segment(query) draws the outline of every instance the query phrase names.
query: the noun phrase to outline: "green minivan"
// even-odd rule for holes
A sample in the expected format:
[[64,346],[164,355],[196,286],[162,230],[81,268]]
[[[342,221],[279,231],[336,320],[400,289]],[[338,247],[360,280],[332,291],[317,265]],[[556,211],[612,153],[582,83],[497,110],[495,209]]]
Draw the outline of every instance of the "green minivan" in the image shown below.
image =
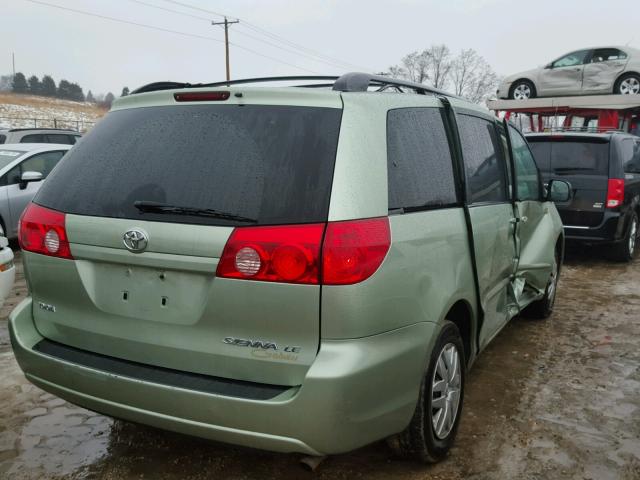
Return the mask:
[[163,83],[149,85],[116,102],[109,114],[60,161],[23,215],[19,235],[30,294],[10,315],[10,330],[14,353],[27,378],[39,387],[77,405],[118,418],[234,444],[276,451],[322,455],[343,453],[387,437],[393,450],[403,457],[432,462],[443,458],[452,445],[461,416],[465,375],[480,351],[519,312],[541,318],[551,315],[563,253],[562,225],[553,201],[569,201],[570,185],[556,180],[545,187],[523,135],[478,106],[426,86],[379,76],[354,73],[303,87],[251,87],[241,81],[202,85]]

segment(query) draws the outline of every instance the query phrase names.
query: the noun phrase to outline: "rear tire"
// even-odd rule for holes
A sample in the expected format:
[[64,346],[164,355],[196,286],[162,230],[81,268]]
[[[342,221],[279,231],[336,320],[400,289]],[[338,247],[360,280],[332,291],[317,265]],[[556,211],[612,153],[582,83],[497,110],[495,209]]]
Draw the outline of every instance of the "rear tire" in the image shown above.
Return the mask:
[[528,305],[522,312],[522,316],[526,318],[537,319],[547,319],[553,312],[557,291],[557,287],[559,279],[560,265],[560,258],[558,254],[555,255],[555,264],[552,270],[544,295],[541,299],[535,301]]
[[629,226],[623,240],[613,245],[610,250],[610,255],[612,259],[621,262],[630,262],[634,257],[638,234],[638,215],[634,212],[629,222]]
[[466,362],[464,356],[464,349],[460,333],[456,325],[447,321],[436,342],[430,358],[427,370],[421,384],[417,405],[409,426],[402,432],[388,439],[388,443],[393,452],[399,457],[426,463],[434,463],[444,459],[453,444],[457,431],[462,410]]
[[509,98],[516,100],[526,100],[531,99],[536,97],[536,91],[535,87],[531,81],[527,80],[518,80],[512,84],[509,93]]
[[624,95],[635,94],[640,94],[640,75],[632,73],[630,73],[621,76],[616,82],[614,89],[614,94],[620,94]]

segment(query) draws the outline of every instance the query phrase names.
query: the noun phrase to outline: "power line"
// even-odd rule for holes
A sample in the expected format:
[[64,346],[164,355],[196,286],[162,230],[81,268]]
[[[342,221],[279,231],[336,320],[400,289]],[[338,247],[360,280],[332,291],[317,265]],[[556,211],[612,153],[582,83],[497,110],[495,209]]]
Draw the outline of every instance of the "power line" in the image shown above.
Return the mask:
[[[367,71],[373,71],[374,69],[360,66],[331,57],[290,41],[276,34],[270,32],[239,17],[233,17],[243,22],[242,25],[256,32],[269,37],[275,40],[288,45],[299,50],[305,51],[314,56],[326,59],[334,63],[337,63],[348,67],[349,68],[355,67]],[[232,18],[231,16],[218,12],[206,9],[177,0],[163,0],[166,2],[170,3],[202,12],[224,17],[225,16]]]
[[[343,62],[323,60],[315,55],[311,55],[300,51],[293,50],[248,33],[241,30],[236,30],[236,33],[242,35],[278,49],[282,50],[291,54],[296,55],[337,68],[344,69],[345,67],[352,68],[345,64]],[[209,23],[212,19],[199,15],[195,15],[164,7],[157,5],[151,4],[141,0],[129,0],[129,1],[152,8],[183,16],[194,19],[205,21]]]
[[23,0],[28,2],[54,8],[68,11],[87,16],[90,16],[112,21],[144,28],[151,29],[183,36],[196,38],[223,43],[223,40],[217,39],[210,37],[190,33],[182,32],[164,28],[130,21],[84,11],[36,0]]
[[[126,20],[76,9],[53,4],[38,0],[23,0],[31,3],[67,11],[79,14],[103,19],[148,29],[150,29],[182,36],[195,38],[203,40],[212,41],[224,44],[223,40],[201,35],[173,30],[141,23]],[[263,54],[245,46],[233,43],[229,44],[258,56],[301,70],[316,74],[321,73]]]

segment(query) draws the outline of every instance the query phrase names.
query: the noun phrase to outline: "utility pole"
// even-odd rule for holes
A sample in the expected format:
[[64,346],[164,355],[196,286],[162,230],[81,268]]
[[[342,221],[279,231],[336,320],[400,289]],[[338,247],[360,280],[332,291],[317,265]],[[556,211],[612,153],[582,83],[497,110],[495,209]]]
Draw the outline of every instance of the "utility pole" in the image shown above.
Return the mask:
[[230,82],[230,70],[229,51],[228,28],[229,24],[239,23],[239,20],[229,21],[226,16],[223,22],[213,22],[212,20],[212,25],[224,25],[225,35],[225,51],[226,73],[226,80]]
[[13,79],[15,79],[15,54],[16,53],[12,52],[12,59],[13,75]]

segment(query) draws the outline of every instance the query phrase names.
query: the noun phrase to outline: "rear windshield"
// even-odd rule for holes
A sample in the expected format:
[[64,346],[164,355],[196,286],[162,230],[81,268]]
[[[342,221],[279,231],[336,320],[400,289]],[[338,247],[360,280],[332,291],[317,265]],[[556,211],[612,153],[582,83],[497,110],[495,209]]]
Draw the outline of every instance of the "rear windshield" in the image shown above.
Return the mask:
[[562,175],[578,174],[595,175],[608,175],[609,167],[609,143],[607,139],[589,138],[555,138],[551,140],[545,137],[528,137],[528,141],[539,168],[544,172]]
[[[43,206],[73,214],[169,222],[220,225],[253,224],[301,223],[326,221],[341,118],[340,109],[307,107],[236,105],[182,105],[178,106],[137,108],[111,112],[67,154],[40,189],[35,201]],[[245,220],[171,212],[140,211],[133,202],[153,202],[193,210],[214,209]]]

